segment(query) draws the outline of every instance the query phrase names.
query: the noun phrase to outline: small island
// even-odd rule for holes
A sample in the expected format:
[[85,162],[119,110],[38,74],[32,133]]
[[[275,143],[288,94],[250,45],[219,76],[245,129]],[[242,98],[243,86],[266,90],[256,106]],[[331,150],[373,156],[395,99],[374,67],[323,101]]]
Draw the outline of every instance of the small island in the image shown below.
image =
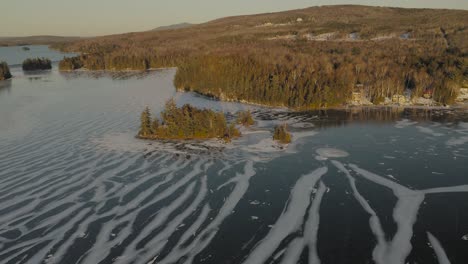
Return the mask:
[[282,125],[277,125],[275,128],[273,136],[273,140],[275,140],[283,144],[288,144],[292,141],[292,137],[290,133],[288,132],[287,125],[285,124],[280,124]]
[[255,122],[253,118],[250,110],[246,111],[241,111],[238,113],[237,122],[237,123],[246,127],[252,126]]
[[21,50],[26,51],[30,51],[30,48],[26,46],[21,48],[23,49]]
[[44,70],[48,70],[52,69],[52,64],[50,59],[44,58],[32,58],[34,59],[28,58],[23,62],[22,67],[24,71]]
[[224,114],[220,112],[216,112],[208,109],[200,109],[187,104],[181,107],[177,107],[174,100],[169,100],[166,104],[164,109],[161,114],[161,121],[157,118],[153,118],[148,107],[142,112],[140,120],[141,121],[140,130],[137,137],[143,139],[158,139],[181,140],[192,140],[218,138],[227,141],[240,136],[240,132],[236,128],[234,123],[228,124]]
[[0,62],[0,81],[2,80],[6,80],[11,78],[12,76],[10,72],[10,70],[8,64],[5,62]]

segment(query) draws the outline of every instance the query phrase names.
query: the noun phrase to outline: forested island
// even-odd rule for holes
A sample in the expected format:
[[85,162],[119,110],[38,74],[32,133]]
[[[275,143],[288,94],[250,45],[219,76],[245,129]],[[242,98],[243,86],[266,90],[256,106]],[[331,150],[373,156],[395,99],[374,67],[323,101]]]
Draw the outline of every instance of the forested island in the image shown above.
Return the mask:
[[11,78],[12,76],[10,72],[10,70],[8,64],[5,62],[0,62],[0,81],[2,80],[6,80]]
[[292,140],[292,136],[289,132],[286,124],[280,124],[282,125],[277,125],[274,130],[273,139],[274,140],[278,141],[279,143],[286,144],[290,143]]
[[178,67],[174,84],[179,90],[192,91],[223,100],[245,102],[273,106],[282,106],[300,110],[343,106],[354,102],[359,105],[364,101],[370,104],[405,103],[423,98],[442,105],[453,104],[458,95],[460,88],[468,86],[468,11],[458,10],[411,9],[361,6],[323,6],[277,13],[224,18],[186,28],[165,31],[132,33],[96,38],[55,46],[64,51],[82,52],[81,56],[64,59],[60,64],[60,70],[86,69],[91,70],[142,70],[165,67]]
[[237,117],[237,123],[243,126],[248,127],[254,125],[255,122],[253,118],[252,114],[250,110],[246,110],[248,111],[242,111],[238,112]]
[[164,109],[161,113],[161,120],[152,116],[148,106],[142,113],[140,119],[140,129],[137,136],[142,139],[161,139],[180,140],[207,139],[216,138],[223,139],[227,141],[240,136],[240,131],[236,128],[234,123],[228,124],[224,114],[220,112],[216,112],[208,109],[199,109],[188,104],[181,107],[177,107],[174,100],[169,100],[166,104]]
[[46,58],[28,58],[23,62],[22,67],[24,71],[44,70],[48,70],[52,69],[52,67],[51,60]]

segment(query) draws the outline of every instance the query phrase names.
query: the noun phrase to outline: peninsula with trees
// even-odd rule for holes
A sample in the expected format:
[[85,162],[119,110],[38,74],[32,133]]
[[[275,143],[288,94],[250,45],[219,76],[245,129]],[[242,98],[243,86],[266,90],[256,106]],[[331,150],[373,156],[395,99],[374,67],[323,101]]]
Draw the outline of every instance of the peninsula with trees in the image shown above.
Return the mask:
[[415,102],[423,98],[440,105],[452,105],[462,89],[468,88],[468,10],[416,9],[344,5],[314,7],[283,12],[224,18],[184,28],[106,36],[70,42],[54,46],[64,51],[82,53],[78,57],[64,59],[60,64],[60,70],[86,69],[91,70],[143,70],[166,67],[177,67],[174,83],[179,90],[191,91],[222,100],[243,102],[301,110],[336,107],[365,102],[376,105],[382,104]]

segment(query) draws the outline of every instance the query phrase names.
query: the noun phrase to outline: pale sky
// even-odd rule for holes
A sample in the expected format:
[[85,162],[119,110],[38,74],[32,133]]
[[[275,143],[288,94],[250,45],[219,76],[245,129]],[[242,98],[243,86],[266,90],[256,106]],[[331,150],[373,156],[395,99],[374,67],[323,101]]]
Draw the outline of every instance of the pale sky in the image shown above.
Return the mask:
[[428,8],[468,9],[468,0],[332,0],[328,1],[324,0],[1,0],[0,9],[0,15],[2,22],[0,29],[0,36],[60,35],[65,36],[93,36],[149,30],[156,27],[184,22],[199,23],[226,16],[282,11],[319,5],[350,4]]

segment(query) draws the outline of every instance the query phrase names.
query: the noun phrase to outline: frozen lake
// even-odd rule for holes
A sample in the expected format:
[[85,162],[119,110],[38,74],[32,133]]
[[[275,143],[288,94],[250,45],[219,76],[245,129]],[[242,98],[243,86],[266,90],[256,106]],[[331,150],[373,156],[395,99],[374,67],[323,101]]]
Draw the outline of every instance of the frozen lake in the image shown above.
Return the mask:
[[[24,75],[20,67],[12,67],[13,80],[0,82],[0,263],[253,263],[369,263],[388,264],[421,263],[466,263],[468,259],[468,110],[374,109],[335,110],[292,113],[279,109],[267,109],[239,104],[214,101],[189,93],[177,93],[172,85],[175,69],[148,72],[110,73],[94,72],[58,73],[56,63],[53,70]],[[152,142],[135,139],[141,111],[148,105],[156,115],[171,96],[181,105],[187,103],[230,113],[249,108],[253,111],[256,125],[243,131],[243,137],[229,145],[214,140],[206,142]],[[286,122],[293,133],[293,143],[283,148],[271,141],[273,126]],[[11,48],[0,48],[0,59],[15,61]],[[60,58],[64,55],[47,50],[50,55]],[[34,58],[36,49],[32,47],[28,54]]]

